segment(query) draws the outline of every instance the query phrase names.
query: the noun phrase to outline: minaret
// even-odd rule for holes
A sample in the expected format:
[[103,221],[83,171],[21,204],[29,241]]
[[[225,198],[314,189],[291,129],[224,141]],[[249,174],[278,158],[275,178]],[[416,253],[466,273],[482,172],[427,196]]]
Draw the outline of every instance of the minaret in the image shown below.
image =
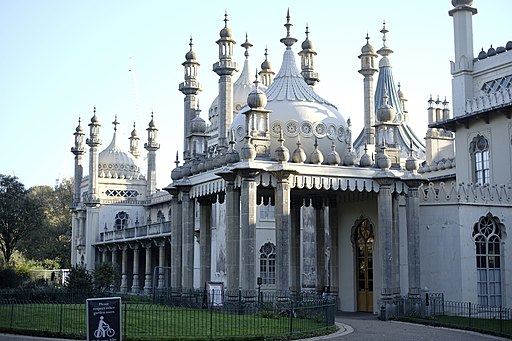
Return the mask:
[[90,129],[90,137],[86,140],[86,144],[90,147],[89,166],[89,175],[88,198],[88,202],[94,201],[98,200],[97,190],[98,174],[98,146],[101,145],[101,140],[99,137],[99,132],[100,124],[98,119],[96,115],[96,107],[94,107],[94,114],[89,125]]
[[272,70],[270,61],[268,59],[268,52],[266,47],[265,50],[265,59],[261,65],[261,71],[259,72],[260,80],[261,78],[261,83],[267,87],[269,87],[273,80],[275,74]]
[[375,145],[375,128],[374,130],[375,118],[373,77],[378,70],[375,66],[375,58],[378,56],[369,41],[368,33],[366,37],[367,43],[361,48],[361,55],[358,57],[361,61],[361,68],[358,72],[364,76],[364,131],[365,141],[367,145]]
[[139,142],[140,138],[138,136],[138,132],[137,134],[136,127],[135,122],[134,122],[132,131],[129,139],[130,143],[130,153],[137,159],[139,158],[141,154],[139,148]]
[[74,140],[75,144],[71,149],[71,152],[75,155],[74,176],[74,185],[73,208],[81,201],[80,195],[80,191],[83,174],[82,155],[86,153],[84,146],[84,132],[82,127],[80,117],[79,122],[74,134],[75,138]]
[[452,88],[458,90],[453,93],[453,112],[454,116],[459,116],[465,114],[465,105],[466,99],[474,97],[473,90],[472,74],[473,68],[473,44],[472,21],[472,16],[477,13],[477,9],[471,7],[473,0],[452,0],[451,2],[454,8],[449,11],[449,15],[453,17],[454,31],[454,44],[455,60],[451,62],[451,72],[453,76],[452,84]]
[[308,85],[314,86],[316,82],[319,82],[319,78],[318,73],[314,72],[314,56],[318,54],[314,51],[312,42],[309,38],[309,28],[310,27],[306,26],[306,38],[302,45],[302,50],[298,53],[301,58],[301,67],[302,71],[301,73],[305,80]]
[[184,104],[184,130],[183,153],[184,159],[190,159],[190,148],[188,138],[190,134],[190,128],[192,119],[195,117],[196,100],[196,96],[201,89],[201,85],[197,80],[197,76],[199,64],[196,59],[196,53],[192,50],[193,43],[190,37],[190,49],[185,56],[186,61],[182,64],[184,67],[184,81],[179,86],[179,90],[185,95]]
[[148,160],[147,169],[147,196],[154,194],[156,190],[156,150],[160,149],[160,145],[157,141],[157,130],[153,117],[153,112],[151,115],[151,121],[150,121],[147,129],[148,135],[148,142],[144,144],[144,148],[148,151],[147,156],[147,162]]
[[225,26],[220,32],[220,39],[216,41],[219,47],[219,61],[213,65],[213,71],[219,75],[219,114],[219,121],[218,144],[219,149],[227,148],[228,142],[227,134],[233,118],[233,95],[232,76],[237,69],[237,64],[232,60],[234,45],[236,43],[233,39],[231,30],[227,25],[228,21],[227,17],[227,13],[225,13]]

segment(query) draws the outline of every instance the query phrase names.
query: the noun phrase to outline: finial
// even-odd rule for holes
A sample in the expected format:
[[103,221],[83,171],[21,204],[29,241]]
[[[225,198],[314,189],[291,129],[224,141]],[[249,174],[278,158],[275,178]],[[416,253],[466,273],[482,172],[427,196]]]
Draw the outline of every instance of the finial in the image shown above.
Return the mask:
[[151,118],[153,121],[154,116],[153,109],[151,112]]
[[227,28],[228,17],[227,10],[225,10],[225,19],[224,17],[225,24],[225,28]]
[[258,70],[256,67],[255,80],[253,83],[255,85],[255,89],[258,89],[259,82],[258,77]]
[[268,49],[266,45],[265,47],[265,51],[264,55],[265,57],[265,61],[267,61],[268,53]]
[[290,13],[289,8],[288,8],[286,17],[287,21],[284,25],[286,27],[287,33],[286,37],[281,39],[280,41],[288,48],[286,49],[291,49],[291,47],[296,41],[297,43],[297,39],[291,37],[290,34],[290,27],[293,26],[290,22]]
[[117,126],[119,123],[117,119],[117,113],[115,116],[115,120],[111,123],[114,125],[114,130],[116,133],[117,129]]
[[177,149],[176,154],[176,159],[174,163],[176,164],[176,168],[180,167],[179,166],[180,160],[179,162],[178,151]]
[[248,49],[254,45],[252,44],[248,41],[248,36],[246,32],[246,39],[244,43],[240,45],[245,48],[244,57],[245,55],[246,59],[250,56],[249,55]]
[[190,51],[194,50],[192,49],[193,43],[193,39],[191,34],[190,39],[189,45],[190,47]]
[[398,91],[400,91],[401,85],[399,81],[397,85],[398,87]]
[[81,118],[79,115],[79,120],[78,121],[80,127],[81,124]]
[[94,116],[96,113],[96,107],[94,104],[93,111]]
[[199,99],[197,99],[196,107],[196,111],[200,111]]
[[385,19],[383,22],[383,27],[381,31],[380,31],[383,35],[383,39],[382,37],[383,42],[383,46],[386,47],[386,33],[390,32],[386,29],[385,24],[386,26]]
[[307,22],[306,27],[305,35],[306,33],[306,39],[309,39],[309,27]]
[[290,11],[288,7],[287,12],[287,17],[286,15],[287,22],[284,26],[286,27],[287,31],[287,37],[290,37],[290,28],[292,25],[290,22]]
[[413,147],[412,138],[410,141],[409,147],[410,149],[409,154],[412,159],[413,155]]
[[136,127],[136,122],[134,121],[133,126],[134,130]]
[[367,40],[367,44],[369,44],[369,40],[370,38],[368,32],[367,33],[365,39]]

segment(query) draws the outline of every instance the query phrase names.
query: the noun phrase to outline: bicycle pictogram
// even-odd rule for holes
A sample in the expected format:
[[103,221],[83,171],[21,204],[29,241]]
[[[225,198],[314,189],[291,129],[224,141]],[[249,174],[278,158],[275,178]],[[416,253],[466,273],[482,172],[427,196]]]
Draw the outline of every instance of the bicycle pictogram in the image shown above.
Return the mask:
[[110,337],[114,336],[115,332],[115,330],[110,327],[109,324],[104,321],[104,317],[100,315],[100,320],[98,326],[98,327],[94,332],[94,336],[97,338],[101,338]]

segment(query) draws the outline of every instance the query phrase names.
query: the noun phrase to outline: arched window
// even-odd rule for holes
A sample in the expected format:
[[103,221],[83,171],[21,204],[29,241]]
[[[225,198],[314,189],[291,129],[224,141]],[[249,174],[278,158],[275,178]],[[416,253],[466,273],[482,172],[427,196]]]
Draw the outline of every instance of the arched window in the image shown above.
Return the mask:
[[160,210],[158,210],[157,215],[157,222],[160,223],[164,222],[165,221],[165,217],[164,213]]
[[476,250],[477,286],[478,303],[483,305],[492,306],[501,306],[502,302],[501,297],[501,250],[502,230],[503,226],[497,217],[493,217],[489,212],[487,215],[480,218],[473,228],[473,237],[475,242]]
[[128,227],[128,222],[129,216],[125,211],[121,211],[117,213],[115,217],[115,221],[114,225],[115,229],[123,229],[127,227]]
[[490,177],[489,144],[487,140],[484,136],[477,135],[470,144],[470,150],[474,182],[482,185],[490,182]]
[[274,285],[276,280],[276,270],[275,249],[275,245],[270,242],[266,242],[260,249],[260,276],[262,279],[262,284],[267,285]]

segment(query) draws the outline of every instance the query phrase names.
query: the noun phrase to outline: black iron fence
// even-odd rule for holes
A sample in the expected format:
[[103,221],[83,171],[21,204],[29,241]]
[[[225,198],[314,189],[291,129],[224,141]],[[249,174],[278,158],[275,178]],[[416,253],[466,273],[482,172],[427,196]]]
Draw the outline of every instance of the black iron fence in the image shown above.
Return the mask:
[[[325,333],[334,329],[335,301],[330,298],[307,293],[286,296],[273,293],[213,291],[197,290],[161,290],[148,297],[142,296],[122,297],[122,322],[123,334],[126,339],[173,339],[188,338],[193,340],[245,337],[255,339],[259,337],[269,339],[276,338],[299,337]],[[57,290],[46,294],[42,300],[30,300],[14,295],[7,297],[0,292],[0,330],[5,332],[66,337],[85,338],[86,332],[85,293],[70,293],[57,295]],[[91,297],[109,296],[100,294]]]
[[392,305],[395,309],[392,313],[392,317],[404,320],[454,328],[471,330],[484,333],[512,338],[512,309],[501,307],[493,307],[467,302],[446,301],[443,294],[427,294],[420,298],[405,297],[395,298]]

